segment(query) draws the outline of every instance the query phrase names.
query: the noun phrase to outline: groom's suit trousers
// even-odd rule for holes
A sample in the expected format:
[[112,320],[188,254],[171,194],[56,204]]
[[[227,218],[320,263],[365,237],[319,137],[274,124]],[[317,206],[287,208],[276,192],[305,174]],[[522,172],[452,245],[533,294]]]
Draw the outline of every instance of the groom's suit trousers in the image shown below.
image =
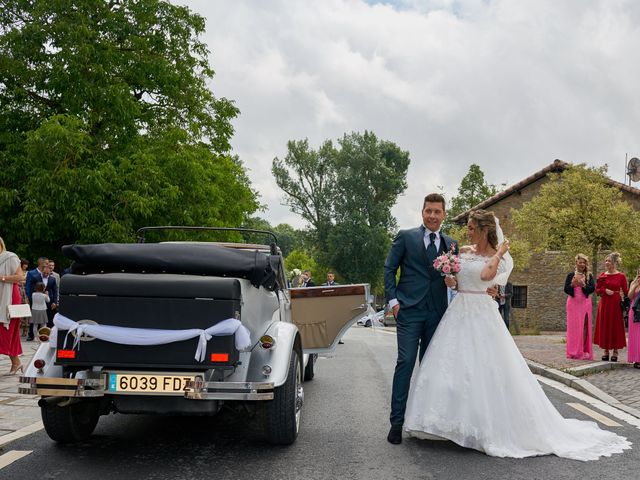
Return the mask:
[[398,357],[393,380],[392,393],[390,422],[392,426],[403,426],[404,418],[412,374],[418,354],[421,361],[426,351],[427,347],[437,328],[442,315],[436,309],[428,307],[427,297],[415,306],[400,309],[397,321],[397,335]]

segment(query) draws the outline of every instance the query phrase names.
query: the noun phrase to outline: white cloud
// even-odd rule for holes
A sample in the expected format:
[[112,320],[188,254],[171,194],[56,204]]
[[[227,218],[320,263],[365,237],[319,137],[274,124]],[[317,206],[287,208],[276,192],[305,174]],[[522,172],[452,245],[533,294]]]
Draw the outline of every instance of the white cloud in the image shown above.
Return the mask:
[[624,155],[640,156],[640,137],[636,134],[640,113],[640,91],[636,85],[640,67],[634,47],[640,41],[640,2],[629,0],[527,0],[400,0],[393,2],[350,0],[297,1],[193,0],[184,3],[208,19],[204,39],[212,50],[211,62],[217,73],[212,86],[215,94],[234,99],[241,110],[232,144],[249,169],[252,181],[270,208],[265,215],[273,224],[285,221],[300,227],[301,221],[280,204],[281,195],[270,174],[272,158],[285,156],[287,140],[307,138],[316,148],[326,139],[335,139],[347,132],[369,130],[409,151],[412,161],[408,177],[409,187],[393,210],[402,228],[418,223],[421,198],[441,184],[451,196],[471,163],[479,163],[489,181],[498,184],[516,182],[557,159],[593,165],[609,163],[611,177],[623,181]]

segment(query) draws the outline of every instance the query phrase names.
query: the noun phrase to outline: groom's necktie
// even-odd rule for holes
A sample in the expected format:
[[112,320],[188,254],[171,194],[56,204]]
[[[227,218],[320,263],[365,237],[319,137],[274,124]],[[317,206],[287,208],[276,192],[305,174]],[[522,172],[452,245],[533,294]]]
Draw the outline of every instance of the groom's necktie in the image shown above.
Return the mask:
[[426,250],[427,259],[429,263],[429,265],[433,265],[433,261],[436,259],[437,255],[437,251],[435,243],[436,234],[432,232],[429,235],[430,242]]

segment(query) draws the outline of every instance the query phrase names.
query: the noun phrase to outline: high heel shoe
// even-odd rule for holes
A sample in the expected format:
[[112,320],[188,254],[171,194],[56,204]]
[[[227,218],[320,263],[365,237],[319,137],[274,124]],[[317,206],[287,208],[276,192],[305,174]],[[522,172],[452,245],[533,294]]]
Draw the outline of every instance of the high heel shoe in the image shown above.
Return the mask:
[[15,375],[19,371],[20,373],[24,373],[23,365],[21,364],[19,364],[15,366],[12,366],[8,374],[9,375]]

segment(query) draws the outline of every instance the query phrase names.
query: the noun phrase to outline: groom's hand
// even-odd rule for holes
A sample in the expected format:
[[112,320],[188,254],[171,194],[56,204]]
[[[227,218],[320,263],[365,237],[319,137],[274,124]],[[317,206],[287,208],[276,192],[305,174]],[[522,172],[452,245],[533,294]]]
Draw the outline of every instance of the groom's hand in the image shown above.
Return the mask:
[[401,305],[397,304],[392,307],[392,311],[394,318],[396,318],[397,320],[398,313]]
[[491,296],[494,300],[498,293],[498,287],[499,286],[495,285],[494,286],[487,288],[487,294]]

